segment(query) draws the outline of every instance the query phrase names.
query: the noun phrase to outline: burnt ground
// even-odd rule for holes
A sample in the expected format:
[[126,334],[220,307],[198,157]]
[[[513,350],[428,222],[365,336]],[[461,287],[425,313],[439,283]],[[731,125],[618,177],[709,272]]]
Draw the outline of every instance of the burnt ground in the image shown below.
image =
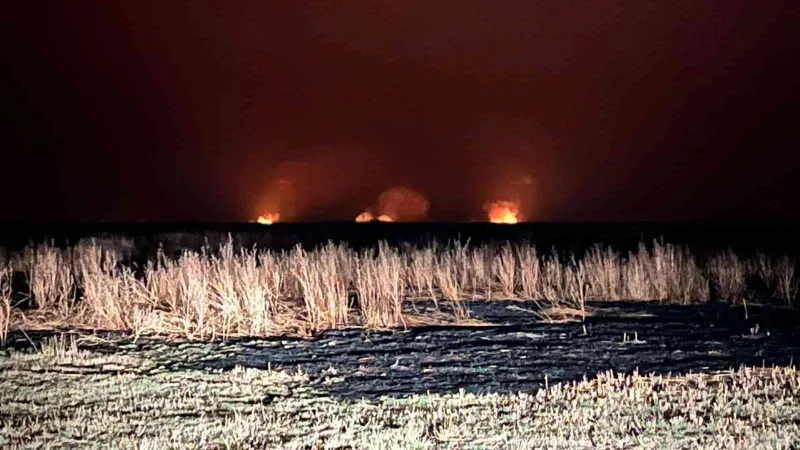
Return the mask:
[[[536,390],[547,382],[578,380],[606,371],[674,374],[737,368],[742,365],[789,365],[800,360],[800,328],[797,314],[784,309],[751,307],[746,321],[742,307],[713,304],[686,306],[605,302],[593,305],[594,314],[587,319],[587,335],[581,323],[538,323],[533,315],[518,308],[531,309],[531,303],[505,301],[469,303],[473,316],[491,324],[477,327],[435,326],[383,332],[370,332],[358,329],[328,331],[310,339],[284,337],[264,339],[241,339],[213,342],[169,342],[147,338],[132,342],[93,347],[94,351],[124,353],[148,358],[158,366],[157,371],[210,370],[228,370],[236,366],[295,370],[299,369],[309,375],[313,386],[334,396],[353,399],[456,391],[505,393]],[[12,346],[47,337],[42,333],[28,333],[28,337],[12,334]]]

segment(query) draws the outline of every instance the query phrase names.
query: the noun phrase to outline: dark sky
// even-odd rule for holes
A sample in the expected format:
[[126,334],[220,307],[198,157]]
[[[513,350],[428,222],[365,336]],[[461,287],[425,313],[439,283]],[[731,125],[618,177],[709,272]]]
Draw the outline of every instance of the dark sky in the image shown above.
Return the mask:
[[696,0],[316,1],[221,1],[82,0],[78,1],[26,1],[3,7],[0,53],[3,145],[0,218],[16,220],[252,220],[261,209],[275,207],[294,219],[351,219],[391,186],[409,186],[430,200],[430,220],[464,220],[481,216],[485,201],[518,196],[529,219],[558,221],[611,220],[684,221],[742,219],[799,220],[800,101],[800,1]]

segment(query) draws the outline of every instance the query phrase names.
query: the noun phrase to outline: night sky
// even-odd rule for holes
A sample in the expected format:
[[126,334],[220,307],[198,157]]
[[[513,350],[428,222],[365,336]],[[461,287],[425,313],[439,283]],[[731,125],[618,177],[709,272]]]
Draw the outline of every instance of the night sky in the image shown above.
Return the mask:
[[263,210],[277,208],[287,220],[353,219],[359,212],[378,203],[381,192],[393,187],[409,190],[428,201],[427,220],[482,219],[484,202],[514,196],[530,221],[691,221],[800,219],[798,168],[800,161],[800,3],[796,0],[600,0],[412,1],[80,0],[76,1],[20,1],[3,7],[0,52],[2,167],[0,219],[43,221],[250,221]]

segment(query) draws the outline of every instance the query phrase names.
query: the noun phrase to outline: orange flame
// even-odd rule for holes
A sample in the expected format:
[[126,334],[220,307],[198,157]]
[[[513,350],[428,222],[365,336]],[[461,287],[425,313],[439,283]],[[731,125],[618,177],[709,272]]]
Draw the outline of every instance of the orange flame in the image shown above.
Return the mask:
[[[383,222],[392,222],[396,221],[407,222],[412,222],[424,219],[427,214],[429,207],[429,202],[424,195],[410,188],[402,186],[397,186],[383,191],[379,196],[377,206],[361,213],[355,218],[355,222],[368,222],[376,220]],[[377,211],[375,214],[371,210]]]
[[259,216],[257,220],[257,223],[262,224],[269,225],[274,223],[278,221],[280,217],[280,213],[266,213],[264,214]]
[[489,219],[492,223],[505,224],[515,224],[520,220],[519,209],[518,205],[516,203],[509,201],[493,201],[484,206],[486,211],[487,211]]
[[359,223],[370,222],[374,220],[375,220],[375,218],[374,214],[368,211],[365,211],[361,213],[355,218],[355,221]]
[[372,212],[368,211],[364,211],[358,215],[354,220],[359,223],[371,222],[377,220],[381,222],[392,222],[395,220],[391,216],[386,214],[382,214],[376,217]]

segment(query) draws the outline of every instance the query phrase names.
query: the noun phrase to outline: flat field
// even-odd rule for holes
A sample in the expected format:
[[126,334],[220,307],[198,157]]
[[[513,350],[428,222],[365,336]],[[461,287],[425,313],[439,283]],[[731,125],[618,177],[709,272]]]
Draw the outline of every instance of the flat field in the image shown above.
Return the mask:
[[678,306],[619,303],[592,304],[585,323],[543,323],[525,312],[525,302],[470,302],[471,312],[484,326],[436,326],[377,332],[360,329],[330,330],[313,337],[238,338],[211,342],[141,338],[136,341],[117,333],[87,335],[44,332],[12,333],[0,360],[0,442],[7,448],[90,447],[143,448],[727,448],[797,448],[800,442],[800,374],[791,366],[800,356],[800,330],[788,311],[751,307],[749,321],[742,320],[742,309],[721,305]]
[[[793,365],[800,360],[800,278],[793,250],[776,241],[764,251],[749,246],[700,248],[645,238],[640,229],[623,230],[622,246],[592,245],[595,233],[575,241],[557,226],[547,238],[526,228],[486,228],[484,243],[466,240],[391,242],[362,238],[355,246],[340,241],[298,245],[290,234],[305,230],[301,240],[316,239],[315,228],[286,226],[240,236],[189,234],[71,239],[16,242],[0,254],[0,448],[238,448],[355,449],[420,448],[800,448],[800,374]],[[340,227],[343,234],[402,231],[419,236],[420,227]],[[568,245],[549,247],[565,239]]]

